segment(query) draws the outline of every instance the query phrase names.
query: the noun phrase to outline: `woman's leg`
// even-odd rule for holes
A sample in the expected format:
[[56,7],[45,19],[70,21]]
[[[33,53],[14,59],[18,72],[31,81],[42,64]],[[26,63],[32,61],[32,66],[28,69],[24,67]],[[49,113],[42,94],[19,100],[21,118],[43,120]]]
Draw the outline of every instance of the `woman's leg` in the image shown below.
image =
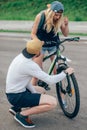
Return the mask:
[[57,106],[57,101],[55,97],[48,95],[42,94],[40,98],[40,100],[39,105],[28,109],[27,110],[23,110],[20,114],[26,116],[30,115],[37,114],[41,113],[46,112],[53,109]]
[[[56,71],[56,66],[54,66],[53,72],[54,76],[57,72]],[[50,57],[51,61],[52,62],[54,58],[54,56],[52,56]]]
[[[42,68],[42,64],[44,55],[42,53],[41,55],[33,60]],[[38,79],[34,77],[33,77],[31,82],[32,84],[32,85],[36,86],[37,84]]]
[[46,90],[42,87],[38,86],[34,86],[34,87],[37,92],[41,94],[45,94],[46,92]]

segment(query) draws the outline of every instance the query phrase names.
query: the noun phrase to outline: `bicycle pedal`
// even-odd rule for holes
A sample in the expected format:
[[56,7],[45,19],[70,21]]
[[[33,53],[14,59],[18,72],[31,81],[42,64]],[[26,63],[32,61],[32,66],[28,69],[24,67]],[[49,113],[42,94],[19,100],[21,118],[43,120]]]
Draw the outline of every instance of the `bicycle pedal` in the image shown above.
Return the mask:
[[63,105],[66,110],[68,106],[66,101],[64,99],[63,101]]

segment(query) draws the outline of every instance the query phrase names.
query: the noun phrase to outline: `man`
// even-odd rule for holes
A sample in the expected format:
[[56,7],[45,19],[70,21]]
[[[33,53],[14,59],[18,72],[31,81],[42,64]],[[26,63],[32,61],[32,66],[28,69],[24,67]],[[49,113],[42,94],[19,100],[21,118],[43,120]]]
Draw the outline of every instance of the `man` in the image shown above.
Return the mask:
[[[37,114],[49,111],[56,107],[57,103],[56,98],[52,96],[42,93],[42,94],[37,91],[33,85],[32,87],[31,81],[32,77],[35,77],[49,84],[53,84],[58,82],[65,78],[67,72],[69,74],[73,73],[73,69],[72,68],[68,68],[65,72],[61,72],[60,74],[54,75],[49,75],[42,70],[37,63],[36,64],[33,60],[40,55],[40,51],[42,47],[43,43],[43,42],[38,39],[33,39],[28,42],[26,47],[22,52],[22,53],[17,56],[16,57],[12,62],[8,70],[6,81],[6,93],[8,100],[11,104],[13,107],[9,110],[13,115],[14,113],[14,119],[18,122],[23,126],[27,128],[30,128],[35,127],[34,123],[32,122],[28,116],[35,114]],[[21,109],[24,108],[26,109]],[[39,86],[38,87],[39,89]]]

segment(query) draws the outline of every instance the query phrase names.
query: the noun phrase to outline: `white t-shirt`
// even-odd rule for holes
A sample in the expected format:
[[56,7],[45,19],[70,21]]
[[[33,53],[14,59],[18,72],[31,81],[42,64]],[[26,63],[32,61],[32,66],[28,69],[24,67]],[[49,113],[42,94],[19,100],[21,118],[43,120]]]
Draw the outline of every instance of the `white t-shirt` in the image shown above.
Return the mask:
[[35,77],[47,83],[48,84],[53,84],[58,82],[64,79],[66,75],[64,72],[59,73],[61,74],[53,75],[49,75],[42,70],[39,66],[39,65],[35,63],[32,59],[33,58],[28,59],[30,58],[26,58],[22,53],[20,54],[14,59],[9,67],[6,80],[6,93],[19,93],[27,90],[25,89],[27,88],[33,93],[37,92],[36,91],[30,82],[33,76],[34,77]]

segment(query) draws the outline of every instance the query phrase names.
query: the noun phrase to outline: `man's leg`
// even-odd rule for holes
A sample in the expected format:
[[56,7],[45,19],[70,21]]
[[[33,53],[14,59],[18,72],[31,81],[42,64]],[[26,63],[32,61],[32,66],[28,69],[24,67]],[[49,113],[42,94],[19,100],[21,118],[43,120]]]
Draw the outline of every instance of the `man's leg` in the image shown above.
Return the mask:
[[[35,98],[35,94],[34,96],[33,94],[31,101],[31,106],[32,104],[32,103],[36,102],[36,103],[37,105],[38,106],[34,106],[28,109],[23,110],[19,113],[17,113],[14,117],[14,119],[18,122],[23,126],[27,128],[32,128],[36,126],[34,124],[29,117],[29,115],[32,115],[41,113],[46,112],[50,110],[51,110],[56,107],[57,103],[56,98],[52,96],[44,94],[39,95],[40,94],[36,95],[36,96],[37,97],[38,95],[39,98],[40,99],[38,101],[38,99],[38,98],[37,98]],[[28,95],[26,94],[25,98],[27,96],[28,99]],[[38,104],[37,100],[38,102],[39,101],[39,103],[40,104]],[[37,99],[36,100],[35,102],[35,99]]]
[[40,100],[39,105],[34,107],[32,107],[26,110],[26,109],[20,112],[20,114],[26,116],[30,115],[37,114],[49,111],[50,110],[51,110],[57,106],[57,102],[55,97],[48,95],[42,94]]

